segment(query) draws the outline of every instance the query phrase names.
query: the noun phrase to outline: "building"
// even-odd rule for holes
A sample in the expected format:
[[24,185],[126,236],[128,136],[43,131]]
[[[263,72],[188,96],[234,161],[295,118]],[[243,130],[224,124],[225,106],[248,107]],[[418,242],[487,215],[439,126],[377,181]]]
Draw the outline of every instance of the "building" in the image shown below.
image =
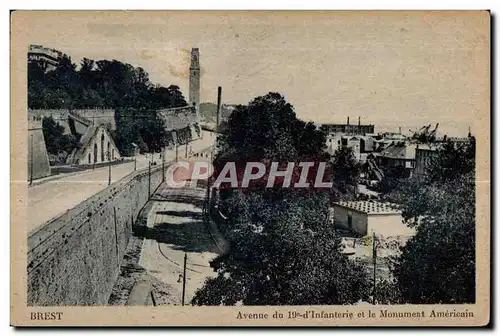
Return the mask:
[[28,122],[28,175],[27,180],[37,179],[48,176],[51,174],[48,155],[44,138],[42,126],[42,120],[39,118],[30,118]]
[[30,45],[28,53],[28,62],[37,62],[44,67],[46,72],[54,70],[57,66],[61,57],[63,57],[63,53],[57,50],[43,47],[42,45]]
[[417,145],[402,141],[400,142],[395,142],[389,145],[378,154],[377,158],[378,164],[383,167],[390,168],[397,168],[403,170],[405,177],[411,177],[415,168],[416,155],[415,153]]
[[348,116],[346,124],[323,124],[322,127],[326,130],[327,134],[332,134],[340,133],[348,135],[365,135],[370,133],[374,133],[375,130],[374,125],[362,125],[360,116],[358,119],[358,124],[350,124]]
[[417,179],[421,179],[425,177],[427,168],[429,167],[432,161],[438,154],[438,146],[432,146],[428,144],[420,144],[416,146],[415,157],[415,166],[414,175]]
[[342,202],[334,203],[333,209],[334,225],[336,228],[350,231],[357,236],[365,236],[375,234],[382,237],[409,237],[415,234],[415,230],[407,226],[403,221],[401,212],[395,204],[372,201],[350,201],[348,202]]
[[196,112],[199,120],[200,90],[200,71],[199,52],[199,48],[192,48],[191,53],[191,64],[190,68],[189,89],[189,102],[190,106],[194,106],[196,108]]
[[120,154],[117,147],[109,133],[105,127],[101,125],[93,125],[88,128],[81,138],[78,145],[67,158],[67,163],[80,165],[87,164],[95,164],[108,162],[117,160],[121,158]]
[[176,144],[185,144],[193,140],[195,140],[201,137],[201,130],[199,123],[198,115],[194,106],[187,106],[185,107],[181,107],[158,110],[158,114],[159,118],[163,119],[167,133],[167,141],[169,146],[172,146]]

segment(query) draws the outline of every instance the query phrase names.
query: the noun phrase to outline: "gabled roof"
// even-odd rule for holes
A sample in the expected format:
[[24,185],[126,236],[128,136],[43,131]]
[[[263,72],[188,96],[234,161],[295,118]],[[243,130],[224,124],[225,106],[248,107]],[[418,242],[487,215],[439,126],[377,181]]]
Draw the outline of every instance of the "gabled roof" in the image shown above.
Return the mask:
[[416,145],[412,144],[408,144],[403,142],[397,142],[390,145],[381,151],[381,156],[388,158],[399,159],[415,159],[415,153]]
[[80,139],[78,147],[74,149],[70,156],[68,157],[69,163],[74,163],[75,159],[79,158],[84,154],[86,149],[91,141],[96,135],[101,127],[107,133],[109,141],[110,141],[116,149],[117,147],[113,139],[109,133],[103,125],[92,125],[87,128],[85,132]]

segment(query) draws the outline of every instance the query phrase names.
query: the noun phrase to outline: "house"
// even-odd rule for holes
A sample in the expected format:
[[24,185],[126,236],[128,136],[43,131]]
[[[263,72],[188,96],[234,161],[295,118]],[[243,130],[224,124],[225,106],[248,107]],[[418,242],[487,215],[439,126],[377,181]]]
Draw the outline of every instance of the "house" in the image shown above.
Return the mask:
[[363,236],[370,235],[374,233],[378,236],[387,237],[409,237],[415,235],[415,230],[407,226],[403,221],[401,212],[395,204],[381,202],[372,200],[368,201],[356,201],[340,202],[334,203],[333,208],[334,226],[339,229],[348,230],[358,236]]
[[356,159],[358,161],[362,163],[366,162],[368,154],[373,152],[375,148],[375,141],[372,137],[359,135],[353,136],[347,136],[345,135],[340,137],[339,146],[351,148]]
[[195,106],[187,106],[185,107],[171,108],[158,110],[158,117],[164,120],[165,129],[167,133],[167,146],[180,145],[186,144],[201,137],[201,130]]
[[438,154],[438,146],[433,146],[426,144],[421,144],[416,146],[415,163],[415,167],[414,176],[419,180],[425,177],[427,168],[429,167],[432,161]]
[[395,142],[389,145],[378,154],[377,159],[378,163],[381,167],[385,167],[389,169],[396,168],[403,170],[406,177],[411,177],[413,173],[415,166],[415,153],[417,145],[401,141],[402,142]]
[[109,133],[105,127],[101,125],[93,125],[88,127],[86,131],[82,136],[77,146],[67,158],[67,164],[93,164],[114,161],[121,158],[120,154],[117,147]]

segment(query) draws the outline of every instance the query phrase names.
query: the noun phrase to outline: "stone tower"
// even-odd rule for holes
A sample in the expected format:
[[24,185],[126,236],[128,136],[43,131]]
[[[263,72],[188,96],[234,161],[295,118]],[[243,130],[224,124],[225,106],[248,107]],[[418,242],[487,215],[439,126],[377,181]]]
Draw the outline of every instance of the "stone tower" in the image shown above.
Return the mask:
[[194,105],[196,108],[197,117],[199,118],[200,91],[200,73],[199,52],[199,48],[192,48],[191,53],[191,64],[190,68],[189,89],[189,103],[192,107]]

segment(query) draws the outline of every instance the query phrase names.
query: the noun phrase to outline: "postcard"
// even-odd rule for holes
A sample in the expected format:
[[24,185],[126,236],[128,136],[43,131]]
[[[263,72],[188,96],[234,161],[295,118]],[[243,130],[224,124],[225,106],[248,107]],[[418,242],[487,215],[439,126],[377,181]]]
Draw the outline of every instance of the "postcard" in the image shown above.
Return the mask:
[[487,11],[12,11],[11,20],[11,325],[18,326],[487,326],[490,322],[490,162],[490,64],[491,14]]

